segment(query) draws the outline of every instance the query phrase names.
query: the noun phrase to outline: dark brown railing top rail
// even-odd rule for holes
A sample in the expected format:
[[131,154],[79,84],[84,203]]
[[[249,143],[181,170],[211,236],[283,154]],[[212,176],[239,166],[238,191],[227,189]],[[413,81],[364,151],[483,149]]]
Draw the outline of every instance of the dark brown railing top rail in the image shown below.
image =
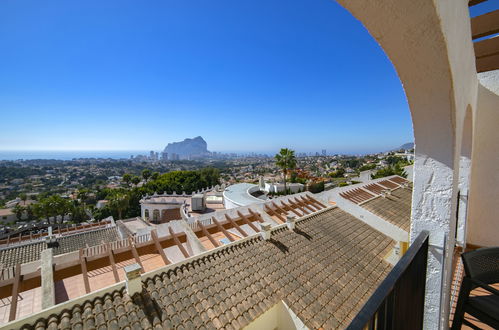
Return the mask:
[[[394,302],[394,292],[401,282],[407,283],[407,279],[403,278],[406,272],[408,277],[414,275],[413,269],[421,268],[417,259],[423,259],[424,269],[419,272],[420,277],[425,277],[429,235],[428,231],[422,231],[406,252],[375,291],[347,328],[349,330],[360,329],[364,329],[365,327],[374,328],[374,323],[376,323],[376,328],[381,329],[386,328],[380,324],[377,314],[382,312],[383,314],[387,313],[391,315],[393,311],[386,311],[387,308],[400,309],[398,306],[393,306]],[[414,293],[424,298],[425,282],[426,278],[420,278],[422,285],[422,293]],[[410,298],[412,297],[400,297],[396,300],[400,302],[401,298],[411,304],[418,303]],[[387,315],[378,317],[382,318],[384,323]],[[422,300],[421,304],[425,303]],[[386,303],[390,300],[390,303]]]

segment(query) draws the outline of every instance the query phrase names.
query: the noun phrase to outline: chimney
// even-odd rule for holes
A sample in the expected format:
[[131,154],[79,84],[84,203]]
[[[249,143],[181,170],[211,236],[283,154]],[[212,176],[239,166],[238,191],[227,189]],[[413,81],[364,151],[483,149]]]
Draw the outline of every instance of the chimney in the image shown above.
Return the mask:
[[265,240],[269,240],[271,236],[271,224],[268,222],[263,222],[265,223],[260,223],[261,230],[260,231],[261,237]]
[[126,277],[126,290],[129,296],[131,296],[131,297],[137,293],[140,293],[142,290],[141,273],[140,275],[141,268],[139,264],[135,263],[124,267],[124,269]]
[[296,217],[287,215],[286,224],[289,230],[293,230],[295,229],[296,221]]

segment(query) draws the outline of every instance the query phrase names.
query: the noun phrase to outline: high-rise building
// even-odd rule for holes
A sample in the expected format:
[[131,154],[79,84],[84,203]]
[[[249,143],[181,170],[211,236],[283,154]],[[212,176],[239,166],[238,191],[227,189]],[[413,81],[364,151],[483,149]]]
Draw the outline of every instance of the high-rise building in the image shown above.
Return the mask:
[[326,152],[327,154],[326,150],[327,149],[322,149],[322,156],[326,156]]

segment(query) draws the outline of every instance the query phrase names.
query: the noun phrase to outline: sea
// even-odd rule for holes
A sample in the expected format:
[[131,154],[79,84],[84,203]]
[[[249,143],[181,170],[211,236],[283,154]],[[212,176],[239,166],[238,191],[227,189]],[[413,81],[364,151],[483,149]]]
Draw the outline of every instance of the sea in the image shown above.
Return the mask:
[[140,150],[136,150],[134,151],[0,151],[0,160],[21,160],[43,159],[66,160],[70,160],[80,158],[100,158],[123,159],[129,159],[133,155],[148,155],[150,151]]

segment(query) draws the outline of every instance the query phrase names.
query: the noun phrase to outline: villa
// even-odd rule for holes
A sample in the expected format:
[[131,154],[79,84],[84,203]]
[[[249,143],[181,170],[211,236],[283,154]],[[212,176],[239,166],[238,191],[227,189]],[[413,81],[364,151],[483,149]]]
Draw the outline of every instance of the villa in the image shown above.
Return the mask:
[[[462,276],[459,255],[462,251],[499,245],[498,213],[499,209],[499,62],[499,9],[470,19],[469,7],[487,0],[338,0],[375,38],[395,67],[405,91],[412,116],[415,140],[413,180],[391,176],[316,194],[303,192],[268,200],[247,198],[252,186],[227,187],[223,194],[225,206],[208,213],[195,212],[193,196],[148,196],[143,199],[144,208],[139,231],[125,221],[109,221],[76,229],[51,232],[39,237],[21,237],[0,241],[1,278],[0,283],[0,323],[7,329],[139,328],[312,329],[372,329],[448,329],[452,321],[456,296]],[[160,204],[172,212],[147,209]]]

